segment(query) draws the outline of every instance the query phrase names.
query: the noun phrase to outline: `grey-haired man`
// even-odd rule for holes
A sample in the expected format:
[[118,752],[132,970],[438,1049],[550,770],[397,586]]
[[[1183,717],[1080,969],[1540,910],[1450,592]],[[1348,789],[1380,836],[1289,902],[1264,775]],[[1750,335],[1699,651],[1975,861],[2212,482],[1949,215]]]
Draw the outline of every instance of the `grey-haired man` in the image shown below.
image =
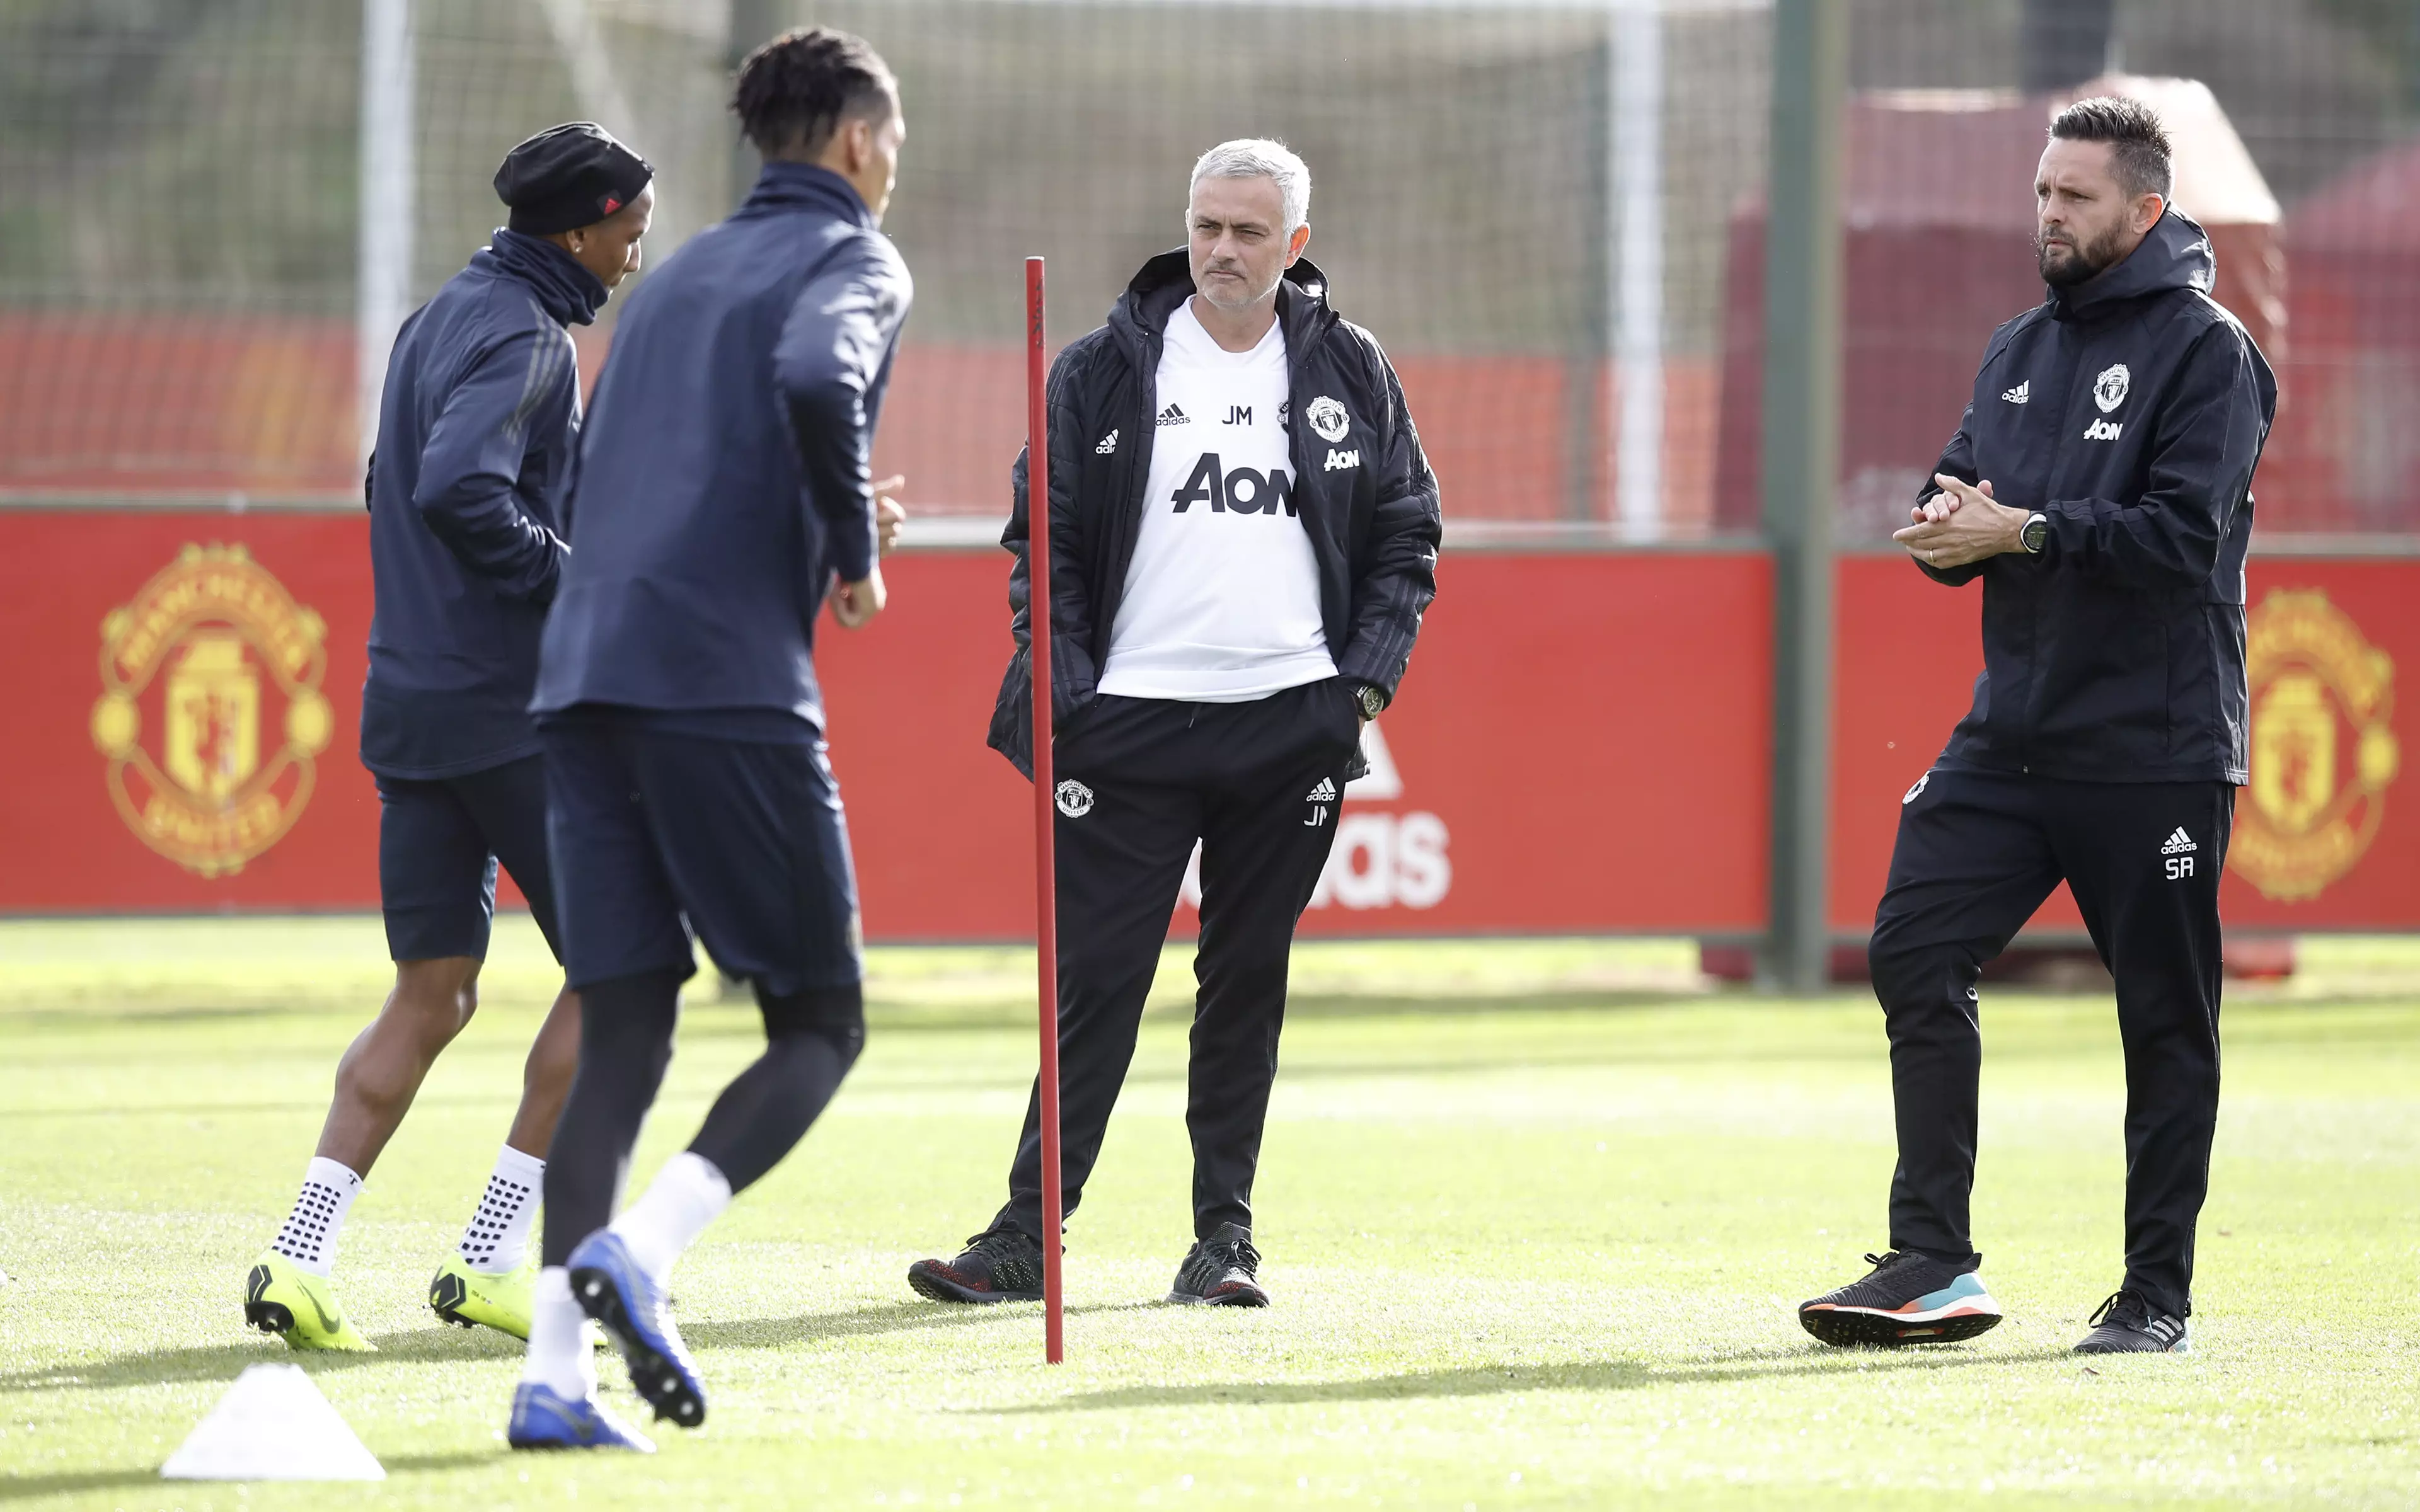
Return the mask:
[[[1049,378],[1052,659],[1064,1180],[1067,1208],[1078,1201],[1133,1052],[1140,1015],[1190,856],[1201,845],[1202,918],[1188,1099],[1196,1240],[1169,1295],[1172,1302],[1264,1306],[1249,1201],[1276,1063],[1293,933],[1330,852],[1343,784],[1359,772],[1359,733],[1392,700],[1435,588],[1439,498],[1393,371],[1374,339],[1330,309],[1326,278],[1306,259],[1310,173],[1297,156],[1274,141],[1223,143],[1198,161],[1189,182],[1188,245],[1147,262],[1101,327],[1063,349]],[[954,1259],[917,1262],[909,1284],[933,1301],[984,1303],[1040,1297],[1042,1231],[1038,1096],[1029,1106],[1002,1211]],[[1027,476],[1022,457],[1013,474],[1011,613],[1016,645],[990,731],[992,745],[1031,776]]]

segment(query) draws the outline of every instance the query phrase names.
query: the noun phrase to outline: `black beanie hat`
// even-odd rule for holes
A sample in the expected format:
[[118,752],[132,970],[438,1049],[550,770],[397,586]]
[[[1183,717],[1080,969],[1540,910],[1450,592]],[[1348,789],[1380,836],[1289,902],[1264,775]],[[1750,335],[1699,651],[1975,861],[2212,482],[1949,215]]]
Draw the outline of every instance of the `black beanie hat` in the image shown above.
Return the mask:
[[492,182],[499,196],[510,208],[509,228],[525,234],[545,235],[590,225],[615,213],[636,197],[653,177],[652,167],[595,122],[576,121],[552,127],[521,142],[507,153]]

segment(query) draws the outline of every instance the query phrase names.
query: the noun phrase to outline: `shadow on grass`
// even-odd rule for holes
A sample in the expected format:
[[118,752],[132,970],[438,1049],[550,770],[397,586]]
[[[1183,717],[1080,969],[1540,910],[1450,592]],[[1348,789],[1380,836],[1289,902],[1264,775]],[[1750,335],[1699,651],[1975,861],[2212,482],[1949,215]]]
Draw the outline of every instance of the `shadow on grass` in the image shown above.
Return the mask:
[[[1291,1083],[1466,1076],[1470,1074],[1686,1067],[1732,1070],[1750,1065],[1885,1065],[1887,1055],[1871,1044],[1843,1041],[1834,1045],[1795,1042],[1760,1047],[1714,1044],[1668,1047],[1642,1043],[1609,1046],[1601,1051],[1569,1050],[1553,1054],[1526,1050],[1516,1054],[1490,1054],[1481,1048],[1448,1058],[1317,1058],[1308,1054],[1284,1062],[1280,1079]],[[1003,1069],[995,1072],[921,1075],[892,1074],[888,1066],[878,1066],[851,1084],[864,1091],[908,1095],[978,1090],[1020,1091],[1032,1086],[1032,1073]],[[1184,1086],[1190,1080],[1188,1064],[1134,1068],[1125,1076],[1122,1086]],[[1998,1052],[2001,1060],[2035,1058],[2019,1050]]]
[[[1548,987],[1531,991],[1494,992],[1476,989],[1468,995],[1342,994],[1296,989],[1289,995],[1286,1010],[1289,1018],[1342,1018],[1418,1016],[1467,1016],[1519,1011],[1592,1011],[1665,1009],[1696,1005],[1714,995],[1687,988]],[[958,1032],[1032,1028],[1033,1008],[1030,995],[991,1002],[969,1002],[926,1008],[909,999],[871,999],[866,1007],[870,1029],[879,1033]],[[1186,1001],[1160,1001],[1148,1010],[1152,1021],[1189,1018],[1191,1006]],[[752,1016],[713,1023],[707,1033],[755,1033],[756,1020]]]
[[[324,1096],[313,1098],[187,1103],[149,1103],[135,1104],[82,1104],[23,1109],[0,1109],[0,1121],[101,1118],[228,1118],[294,1114],[322,1114],[329,1103]],[[485,1110],[504,1104],[505,1094],[458,1093],[417,1097],[413,1106]]]
[[[684,1339],[694,1349],[777,1348],[812,1340],[842,1339],[926,1329],[960,1329],[1015,1320],[1030,1323],[1037,1319],[1040,1303],[1009,1303],[975,1305],[922,1302],[900,1302],[845,1312],[798,1315],[788,1318],[710,1321],[682,1325]],[[1155,1304],[1128,1303],[1076,1304],[1064,1308],[1069,1316],[1140,1310]]]
[[[126,1489],[163,1485],[157,1468],[93,1471],[15,1477],[0,1482],[0,1504],[49,1496]],[[380,1461],[390,1476],[466,1468],[498,1458],[504,1451],[492,1453],[469,1452],[393,1457]]]
[[66,1362],[44,1367],[0,1373],[0,1395],[71,1388],[104,1389],[215,1380],[230,1381],[247,1365],[267,1363],[296,1364],[315,1375],[376,1365],[518,1357],[524,1351],[521,1343],[487,1330],[469,1331],[435,1326],[376,1335],[377,1352],[298,1351],[267,1339],[130,1352],[91,1361]]
[[1653,1010],[1698,1006],[1715,995],[1703,990],[1677,986],[1667,988],[1572,987],[1499,994],[1477,990],[1467,995],[1290,993],[1285,1010],[1288,1017],[1334,1018],[1485,1015],[1514,1011],[1574,1012]]
[[243,1002],[211,1005],[169,1001],[152,1005],[127,1002],[130,996],[91,995],[89,1002],[120,1005],[84,1007],[21,1006],[14,1002],[0,1004],[0,1021],[20,1027],[92,1029],[102,1026],[156,1025],[186,1021],[223,1022],[307,1016],[352,1003],[352,998],[332,996],[321,1000],[302,994],[271,1003]]
[[1622,1360],[1546,1365],[1478,1366],[1341,1381],[1278,1382],[1212,1382],[1185,1385],[1142,1384],[1072,1395],[1056,1400],[1006,1409],[963,1410],[973,1415],[1013,1415],[1206,1405],[1287,1406],[1342,1401],[1464,1397],[1538,1391],[1609,1392],[1753,1380],[1844,1375],[1866,1371],[1932,1371],[2046,1363],[2071,1356],[2068,1349],[2048,1347],[2000,1353],[1952,1347],[1934,1352],[1791,1350],[1740,1355],[1697,1365],[1663,1365]]

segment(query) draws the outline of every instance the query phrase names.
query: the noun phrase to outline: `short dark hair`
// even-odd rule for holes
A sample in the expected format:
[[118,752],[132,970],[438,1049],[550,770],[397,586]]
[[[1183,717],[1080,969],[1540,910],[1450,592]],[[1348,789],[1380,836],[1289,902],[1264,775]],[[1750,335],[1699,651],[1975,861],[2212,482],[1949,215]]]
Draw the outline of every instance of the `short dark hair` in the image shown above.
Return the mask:
[[896,79],[887,64],[862,38],[819,26],[785,32],[751,53],[737,69],[731,105],[747,137],[768,157],[785,152],[814,154],[822,150],[843,120],[885,114],[895,104]]
[[2076,100],[2058,113],[2049,128],[2050,138],[2107,143],[2111,147],[2111,167],[2120,186],[2130,197],[2148,193],[2171,194],[2173,177],[2170,140],[2155,110],[2144,102],[2130,98],[2101,96]]

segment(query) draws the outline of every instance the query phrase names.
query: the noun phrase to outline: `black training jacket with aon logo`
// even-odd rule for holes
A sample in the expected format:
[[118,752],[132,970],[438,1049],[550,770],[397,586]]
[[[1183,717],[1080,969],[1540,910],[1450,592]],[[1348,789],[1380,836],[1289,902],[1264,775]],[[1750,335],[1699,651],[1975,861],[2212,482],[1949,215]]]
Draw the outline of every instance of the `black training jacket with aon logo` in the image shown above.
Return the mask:
[[[1374,339],[1328,306],[1326,278],[1307,259],[1298,259],[1280,284],[1277,308],[1286,347],[1292,487],[1253,489],[1255,507],[1298,510],[1315,555],[1326,646],[1341,676],[1378,686],[1391,701],[1435,590],[1435,571],[1441,532],[1439,494],[1391,366]],[[1157,417],[1156,384],[1167,320],[1194,291],[1185,250],[1154,256],[1136,276],[1103,324],[1060,352],[1048,378],[1053,721],[1062,735],[1078,726],[1094,703],[1142,519]],[[1009,594],[1015,647],[990,725],[989,744],[1031,776],[1032,714],[1029,614],[1027,458],[1021,453],[1012,471],[1012,517],[1001,542],[1014,555]]]
[[1944,763],[2091,781],[2247,781],[2244,564],[2253,523],[2252,477],[2273,415],[2277,392],[2269,365],[2243,327],[2210,296],[2216,262],[2201,226],[2171,209],[2124,261],[2000,327],[1990,340],[1964,419],[1935,471],[1974,483],[1990,480],[1998,502],[2048,517],[2048,544],[2039,556],[2014,552],[1928,575],[1953,586],[1982,578],[1985,671],[1943,757]]

